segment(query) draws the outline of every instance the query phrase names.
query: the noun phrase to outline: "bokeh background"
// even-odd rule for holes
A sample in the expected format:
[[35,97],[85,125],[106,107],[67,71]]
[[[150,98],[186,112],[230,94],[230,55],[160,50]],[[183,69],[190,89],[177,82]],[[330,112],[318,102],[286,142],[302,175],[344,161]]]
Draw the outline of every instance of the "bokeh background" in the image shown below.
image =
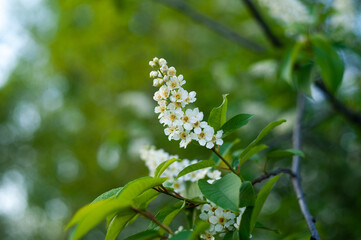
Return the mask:
[[[147,169],[139,158],[138,150],[145,144],[150,144],[183,158],[196,159],[207,159],[211,152],[192,144],[185,150],[179,148],[177,142],[169,142],[153,111],[155,104],[152,99],[155,90],[150,79],[148,61],[155,56],[166,58],[187,80],[186,89],[197,91],[197,106],[208,116],[211,108],[220,104],[222,94],[229,93],[229,117],[239,113],[251,113],[256,115],[249,124],[226,139],[240,138],[239,148],[243,147],[258,134],[259,130],[271,121],[284,118],[288,123],[273,132],[264,142],[273,148],[291,148],[292,127],[295,117],[296,90],[277,78],[277,69],[283,50],[274,50],[240,0],[210,0],[184,1],[194,8],[269,49],[263,53],[255,53],[232,42],[191,20],[183,14],[156,1],[134,0],[73,1],[31,0],[0,0],[0,239],[67,239],[64,226],[78,208],[90,202],[101,193],[147,174]],[[334,110],[318,90],[312,86],[312,97],[307,97],[303,149],[306,155],[302,165],[303,184],[310,210],[317,219],[317,226],[324,239],[361,239],[361,183],[361,166],[360,129]],[[326,9],[335,7],[335,13],[320,29],[333,41],[346,47],[339,52],[346,64],[343,82],[336,96],[350,108],[361,112],[360,42],[361,20],[359,1],[343,0],[328,1],[320,1]],[[283,176],[268,199],[261,218],[264,225],[279,230],[281,234],[260,230],[255,231],[253,239],[303,239],[308,236],[308,229],[301,213],[288,176]],[[304,12],[286,6],[287,1],[275,1],[259,0],[263,10],[282,30],[288,39],[296,39],[306,29],[316,11],[314,1],[301,1]],[[262,174],[256,166],[265,160],[262,154],[244,167],[245,175],[253,179]],[[292,160],[287,158],[268,163],[268,170],[290,166]],[[83,239],[100,239],[104,238],[105,226],[99,226]],[[131,226],[118,238],[120,239],[146,226],[144,221]]]

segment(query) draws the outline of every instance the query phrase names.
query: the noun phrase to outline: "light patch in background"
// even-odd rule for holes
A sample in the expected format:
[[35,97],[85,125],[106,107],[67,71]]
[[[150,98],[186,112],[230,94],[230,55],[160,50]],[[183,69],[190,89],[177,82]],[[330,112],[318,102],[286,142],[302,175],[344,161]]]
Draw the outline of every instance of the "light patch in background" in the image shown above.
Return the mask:
[[56,157],[57,165],[57,175],[60,181],[67,183],[71,182],[77,179],[77,178],[79,174],[79,164],[78,160],[74,157],[72,153],[67,151],[63,151],[63,152],[58,153]]
[[27,207],[27,193],[25,184],[25,180],[21,173],[15,170],[10,170],[5,173],[1,180],[0,189],[0,215],[5,215],[11,218],[18,218],[23,216]]
[[149,117],[153,115],[154,111],[154,107],[151,100],[149,100],[149,96],[143,93],[144,92],[132,91],[126,91],[118,95],[117,100],[118,106],[121,107],[128,108],[134,112],[137,116],[142,117]]
[[30,134],[34,133],[40,126],[41,122],[41,117],[35,105],[34,105],[30,103],[20,102],[16,107],[14,111],[13,119],[15,122],[25,133]]
[[140,148],[141,150],[144,145],[148,146],[152,145],[152,142],[147,138],[142,137],[140,138],[136,138],[133,140],[131,140],[129,144],[127,149],[128,153],[132,160],[137,159],[139,158],[140,152]]
[[106,142],[101,145],[98,151],[97,158],[98,165],[103,169],[107,171],[110,171],[116,168],[119,164],[121,152],[121,148],[119,144],[109,141],[110,142]]
[[46,202],[45,207],[47,216],[52,220],[62,220],[68,217],[69,215],[69,209],[67,205],[59,198],[55,198]]
[[45,110],[50,111],[54,111],[60,108],[63,104],[63,96],[61,92],[58,88],[54,87],[49,87],[43,92],[42,97],[42,104]]

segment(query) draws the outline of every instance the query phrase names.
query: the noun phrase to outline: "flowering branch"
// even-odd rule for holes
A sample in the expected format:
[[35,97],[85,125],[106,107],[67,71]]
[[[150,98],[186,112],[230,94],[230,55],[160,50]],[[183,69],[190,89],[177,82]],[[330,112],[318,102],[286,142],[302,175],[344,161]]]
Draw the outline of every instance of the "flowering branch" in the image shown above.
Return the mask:
[[294,177],[295,175],[291,169],[283,168],[279,168],[281,169],[278,169],[274,171],[267,173],[256,179],[252,181],[252,185],[254,185],[263,181],[264,180],[265,180],[273,176],[275,176],[281,173],[285,173],[290,175],[290,176]]
[[135,212],[153,221],[154,222],[170,234],[174,234],[174,232],[167,226],[162,223],[157,219],[156,218],[152,213],[147,211],[143,211],[132,206],[131,209]]
[[262,29],[264,33],[274,47],[282,47],[283,44],[281,42],[275,35],[271,30],[267,23],[266,23],[261,15],[251,0],[243,0],[244,4],[246,5],[253,16]]
[[[321,239],[318,233],[317,229],[315,225],[315,218],[311,214],[308,208],[305,198],[304,192],[302,188],[301,181],[300,172],[301,156],[295,155],[292,162],[292,171],[294,174],[292,177],[292,182],[302,213],[308,225],[309,229],[311,233],[311,239],[315,240],[319,240]],[[295,125],[293,131],[293,148],[297,150],[301,150],[302,138],[302,121],[304,110],[304,98],[303,94],[299,93],[297,101],[297,116]]]
[[257,53],[264,52],[266,49],[262,46],[249,40],[233,30],[230,29],[224,25],[201,13],[196,10],[187,4],[183,1],[177,0],[155,0],[163,4],[173,8],[183,13],[196,22],[205,26],[217,33],[221,36],[234,42],[241,46]]

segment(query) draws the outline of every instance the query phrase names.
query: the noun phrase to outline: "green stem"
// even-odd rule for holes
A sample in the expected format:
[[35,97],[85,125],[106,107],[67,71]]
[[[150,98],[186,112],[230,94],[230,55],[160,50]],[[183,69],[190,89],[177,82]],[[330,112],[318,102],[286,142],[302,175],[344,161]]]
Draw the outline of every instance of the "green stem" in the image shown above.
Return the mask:
[[219,158],[226,164],[229,170],[230,170],[235,174],[240,177],[239,175],[233,168],[228,161],[225,160],[215,148],[210,149],[215,153],[218,157]]

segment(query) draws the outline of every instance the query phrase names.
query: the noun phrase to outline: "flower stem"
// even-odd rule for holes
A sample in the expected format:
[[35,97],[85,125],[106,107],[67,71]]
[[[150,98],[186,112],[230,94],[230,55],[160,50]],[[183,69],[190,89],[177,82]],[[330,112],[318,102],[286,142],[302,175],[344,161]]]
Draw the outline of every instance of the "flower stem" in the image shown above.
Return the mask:
[[210,149],[215,153],[218,157],[219,158],[227,165],[228,169],[232,171],[232,172],[238,176],[240,175],[233,169],[233,168],[230,163],[227,163],[229,162],[225,160],[215,148]]

